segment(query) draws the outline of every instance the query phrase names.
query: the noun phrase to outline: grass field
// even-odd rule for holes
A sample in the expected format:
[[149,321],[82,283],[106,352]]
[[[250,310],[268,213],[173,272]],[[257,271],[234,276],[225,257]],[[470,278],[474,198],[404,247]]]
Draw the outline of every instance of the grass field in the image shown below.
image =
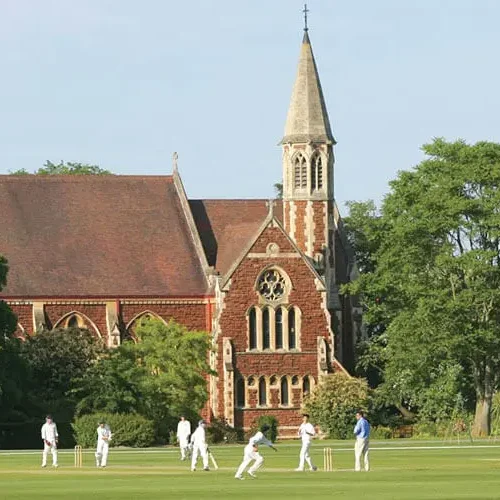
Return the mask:
[[234,473],[242,457],[243,446],[224,446],[211,448],[220,465],[219,471],[201,472],[190,472],[188,464],[179,461],[178,452],[174,449],[126,450],[111,450],[108,469],[98,471],[94,465],[93,450],[84,451],[84,466],[80,470],[73,467],[73,451],[60,450],[60,469],[40,469],[41,453],[0,451],[0,499],[140,499],[144,500],[169,498],[173,500],[194,499],[273,499],[383,499],[500,499],[500,443],[481,442],[473,445],[450,443],[413,441],[398,440],[385,442],[372,442],[370,451],[372,471],[368,473],[354,473],[352,442],[313,442],[312,457],[322,469],[324,445],[334,448],[334,472],[299,473],[292,471],[297,465],[299,446],[298,442],[278,444],[278,454],[267,448],[262,450],[265,462],[256,479],[234,480]]

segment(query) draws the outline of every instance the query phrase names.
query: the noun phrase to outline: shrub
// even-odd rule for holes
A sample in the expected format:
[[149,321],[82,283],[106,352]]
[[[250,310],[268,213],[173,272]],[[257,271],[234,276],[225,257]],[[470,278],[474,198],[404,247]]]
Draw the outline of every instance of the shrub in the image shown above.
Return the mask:
[[373,439],[383,439],[381,440],[391,439],[393,436],[393,429],[390,428],[385,426],[378,426],[372,428],[370,434],[370,438]]
[[224,443],[235,443],[241,440],[242,436],[241,430],[236,429],[228,425],[224,419],[213,419],[207,429],[207,441],[209,444]]
[[351,377],[343,373],[335,373],[322,377],[312,394],[306,399],[303,410],[310,414],[312,421],[319,425],[323,432],[327,433],[331,438],[342,439],[353,437],[353,430],[355,423],[355,414],[358,409],[366,410],[369,400],[369,389],[365,379]]
[[262,415],[255,421],[250,432],[251,435],[253,435],[260,430],[263,425],[268,425],[270,428],[265,434],[268,439],[273,443],[276,441],[278,434],[278,426],[279,424],[277,418],[271,415]]
[[144,447],[151,446],[154,442],[155,430],[153,422],[146,419],[142,416],[135,414],[117,414],[96,413],[78,417],[72,425],[75,435],[76,442],[84,448],[95,447],[97,439],[96,429],[100,420],[104,420],[110,427],[113,435],[110,445],[115,446]]

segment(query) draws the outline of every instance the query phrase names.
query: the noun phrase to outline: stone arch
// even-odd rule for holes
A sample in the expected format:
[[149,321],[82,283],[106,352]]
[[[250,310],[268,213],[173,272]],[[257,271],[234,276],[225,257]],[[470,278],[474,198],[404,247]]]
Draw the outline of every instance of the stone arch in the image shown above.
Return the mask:
[[99,338],[102,338],[101,332],[99,330],[96,324],[86,315],[76,310],[74,310],[64,315],[54,324],[54,328],[71,328],[69,327],[86,328],[95,332]]
[[129,338],[136,342],[137,338],[135,334],[134,329],[141,320],[146,319],[152,318],[157,319],[161,321],[166,325],[168,324],[163,318],[156,313],[150,310],[145,310],[135,315],[126,325],[125,330]]
[[25,341],[27,335],[25,329],[21,323],[17,323],[16,330],[14,334],[15,338],[17,338],[22,341]]
[[291,159],[293,180],[293,186],[295,190],[305,190],[307,187],[307,179],[309,160],[305,152],[301,151],[296,151],[293,155]]

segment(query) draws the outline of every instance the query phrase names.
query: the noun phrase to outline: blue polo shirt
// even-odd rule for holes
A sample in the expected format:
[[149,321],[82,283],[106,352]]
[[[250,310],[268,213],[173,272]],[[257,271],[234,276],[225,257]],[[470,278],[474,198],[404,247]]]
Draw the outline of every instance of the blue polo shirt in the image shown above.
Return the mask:
[[370,434],[370,425],[368,421],[363,417],[358,420],[354,429],[354,434],[359,438],[369,438]]

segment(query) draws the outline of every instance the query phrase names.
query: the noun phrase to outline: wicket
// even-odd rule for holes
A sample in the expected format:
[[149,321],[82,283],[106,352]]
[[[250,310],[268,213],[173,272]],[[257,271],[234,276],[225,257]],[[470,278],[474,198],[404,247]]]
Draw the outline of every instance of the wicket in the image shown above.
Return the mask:
[[324,455],[324,471],[329,472],[333,471],[333,465],[332,448],[328,447],[323,449]]
[[74,447],[74,466],[77,467],[82,467],[83,465],[83,459],[82,448],[79,444]]

